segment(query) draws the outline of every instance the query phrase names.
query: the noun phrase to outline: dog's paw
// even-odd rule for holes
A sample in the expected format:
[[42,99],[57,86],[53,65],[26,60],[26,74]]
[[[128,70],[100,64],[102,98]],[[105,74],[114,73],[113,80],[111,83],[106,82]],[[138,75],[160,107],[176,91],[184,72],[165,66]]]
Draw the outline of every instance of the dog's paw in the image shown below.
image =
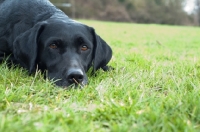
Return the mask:
[[114,70],[114,68],[110,66],[105,66],[101,68],[105,71],[109,71]]

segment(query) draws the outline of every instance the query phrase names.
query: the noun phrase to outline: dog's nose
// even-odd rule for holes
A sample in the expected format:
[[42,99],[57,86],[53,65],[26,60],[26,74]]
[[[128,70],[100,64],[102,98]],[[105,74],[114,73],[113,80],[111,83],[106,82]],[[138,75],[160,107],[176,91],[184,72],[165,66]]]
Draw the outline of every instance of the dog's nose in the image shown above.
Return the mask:
[[79,69],[71,69],[70,71],[69,69],[67,76],[67,80],[71,83],[78,83],[76,84],[83,82],[84,77],[83,72]]

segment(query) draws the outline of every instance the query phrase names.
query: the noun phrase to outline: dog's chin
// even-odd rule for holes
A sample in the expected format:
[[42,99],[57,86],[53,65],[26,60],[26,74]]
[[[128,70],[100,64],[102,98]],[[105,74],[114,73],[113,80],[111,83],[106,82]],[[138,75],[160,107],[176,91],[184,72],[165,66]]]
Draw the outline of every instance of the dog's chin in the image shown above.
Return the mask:
[[66,89],[80,89],[84,88],[87,84],[87,80],[82,81],[84,82],[78,83],[70,83],[66,81],[59,80],[54,83],[59,87]]

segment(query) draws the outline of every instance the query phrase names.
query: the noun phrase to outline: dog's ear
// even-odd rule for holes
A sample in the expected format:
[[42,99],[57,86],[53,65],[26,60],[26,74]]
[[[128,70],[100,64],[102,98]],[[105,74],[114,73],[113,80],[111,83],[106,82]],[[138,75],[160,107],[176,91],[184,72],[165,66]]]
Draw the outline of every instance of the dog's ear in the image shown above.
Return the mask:
[[42,22],[37,24],[25,32],[19,35],[15,40],[13,44],[13,53],[15,58],[20,65],[21,66],[25,68],[30,72],[28,73],[32,73],[36,71],[36,67],[37,49],[38,45],[37,47],[38,38],[43,29],[46,22]]
[[93,60],[94,70],[95,71],[101,68],[106,71],[107,70],[109,70],[109,67],[107,65],[110,60],[112,56],[112,51],[109,45],[99,36],[95,33],[94,29],[92,29],[93,34],[94,38],[94,49],[93,58],[94,56]]

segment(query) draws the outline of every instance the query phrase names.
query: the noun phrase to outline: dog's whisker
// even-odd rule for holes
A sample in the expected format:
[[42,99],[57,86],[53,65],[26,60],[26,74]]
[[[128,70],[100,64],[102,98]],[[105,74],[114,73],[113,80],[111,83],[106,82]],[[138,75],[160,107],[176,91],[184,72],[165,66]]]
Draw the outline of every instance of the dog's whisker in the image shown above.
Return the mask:
[[74,82],[78,85],[79,85],[81,89],[84,87],[84,83],[82,83],[84,82],[80,83],[74,78],[73,77]]
[[73,79],[76,84],[80,84],[79,83],[74,77]]
[[80,85],[81,89],[85,88],[84,87],[83,81]]

